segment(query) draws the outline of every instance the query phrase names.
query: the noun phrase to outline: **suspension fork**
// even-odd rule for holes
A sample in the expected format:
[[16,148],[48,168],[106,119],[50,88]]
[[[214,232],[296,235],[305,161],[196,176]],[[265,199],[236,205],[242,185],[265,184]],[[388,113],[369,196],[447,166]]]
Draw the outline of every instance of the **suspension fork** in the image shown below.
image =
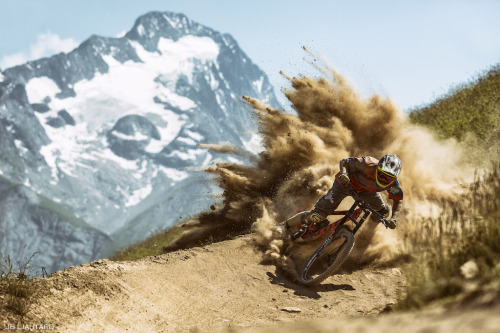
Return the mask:
[[370,214],[370,211],[363,209],[364,214],[361,217],[358,221],[353,221],[354,225],[355,223],[355,227],[352,231],[352,232],[354,235],[363,224]]
[[[351,207],[348,212],[342,220],[340,224],[341,225],[342,225],[349,219],[352,221],[355,226],[352,232],[354,235],[363,224],[370,214],[370,211],[361,205],[360,204],[360,200],[356,199],[352,206]],[[359,214],[355,214],[358,216],[354,216],[354,212],[358,207],[362,210],[364,214],[360,217],[359,218]]]
[[[360,206],[360,200],[356,200],[341,220],[339,221],[338,226],[342,226],[343,225],[349,220],[353,222],[355,226],[356,227],[352,230],[353,234],[358,230],[366,219],[370,212]],[[358,220],[359,216],[359,213],[354,214],[354,213],[358,208],[359,206],[365,214]],[[331,236],[335,236],[337,230],[341,229],[337,227],[334,231]]]
[[354,235],[371,213],[365,208],[360,207],[364,213],[359,220],[356,219],[360,216],[355,216],[353,214],[360,204],[360,200],[355,200],[355,201],[349,210],[339,222],[337,226],[320,247],[318,250],[320,252],[331,242],[337,233],[341,228],[338,228],[346,224],[347,220],[351,220],[355,224],[355,228],[351,231]]

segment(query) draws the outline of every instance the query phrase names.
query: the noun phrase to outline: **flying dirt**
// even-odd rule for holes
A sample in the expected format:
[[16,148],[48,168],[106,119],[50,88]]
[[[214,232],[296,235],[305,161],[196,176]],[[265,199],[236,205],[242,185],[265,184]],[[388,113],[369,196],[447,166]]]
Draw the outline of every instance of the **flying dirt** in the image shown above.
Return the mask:
[[[156,332],[200,332],[226,331],[283,332],[347,330],[386,332],[388,328],[399,331],[471,331],[478,327],[492,333],[499,323],[497,317],[488,312],[464,312],[442,315],[438,312],[379,316],[381,312],[388,311],[404,294],[408,275],[401,260],[407,257],[406,234],[419,232],[421,217],[439,215],[441,201],[460,195],[462,188],[459,183],[471,181],[472,169],[462,162],[462,151],[454,141],[436,141],[428,131],[409,123],[404,112],[390,100],[377,95],[365,99],[340,75],[328,67],[318,67],[321,77],[287,77],[292,87],[284,90],[294,112],[287,112],[271,108],[250,97],[242,97],[256,115],[262,140],[262,151],[256,155],[225,145],[203,145],[208,149],[223,153],[234,154],[250,162],[246,164],[220,163],[208,167],[223,190],[222,203],[184,223],[185,232],[178,240],[164,248],[168,253],[131,262],[97,261],[52,274],[47,278],[37,280],[37,298],[24,321],[51,325],[59,332],[121,332],[125,331]],[[315,248],[315,243],[291,246],[284,244],[278,224],[299,210],[309,209],[332,185],[339,160],[347,157],[369,155],[378,158],[387,153],[396,153],[404,164],[399,180],[404,191],[404,211],[395,231],[365,224],[356,235],[357,246],[338,274],[330,277],[317,286],[305,287],[294,282],[296,267]],[[2,329],[17,324],[15,316],[0,319]]]
[[[263,150],[256,156],[222,145],[208,145],[204,147],[218,152],[235,154],[249,159],[250,164],[219,163],[205,170],[215,175],[219,185],[224,190],[222,206],[217,210],[200,214],[185,225],[187,231],[176,241],[165,247],[166,251],[192,247],[208,240],[220,240],[231,236],[254,231],[254,244],[263,251],[263,261],[272,260],[293,274],[297,261],[284,254],[284,245],[276,225],[292,215],[296,210],[307,210],[331,187],[341,159],[352,156],[372,156],[379,158],[386,153],[396,153],[404,164],[399,179],[405,194],[404,202],[405,210],[397,232],[390,233],[380,228],[376,230],[365,230],[368,226],[363,227],[356,240],[357,244],[367,250],[353,255],[361,260],[376,260],[381,263],[391,261],[405,253],[402,235],[419,227],[411,224],[419,217],[435,214],[441,199],[455,196],[461,189],[456,185],[474,173],[460,162],[461,155],[460,148],[453,140],[437,142],[429,132],[409,123],[406,115],[395,103],[378,95],[363,99],[345,78],[326,66],[315,65],[321,74],[319,78],[285,76],[292,85],[283,91],[291,104],[293,113],[274,109],[253,98],[244,96],[243,100],[252,107],[258,121]],[[321,60],[307,50],[313,58]],[[291,257],[300,257],[299,252]],[[309,251],[301,248],[300,253]]]

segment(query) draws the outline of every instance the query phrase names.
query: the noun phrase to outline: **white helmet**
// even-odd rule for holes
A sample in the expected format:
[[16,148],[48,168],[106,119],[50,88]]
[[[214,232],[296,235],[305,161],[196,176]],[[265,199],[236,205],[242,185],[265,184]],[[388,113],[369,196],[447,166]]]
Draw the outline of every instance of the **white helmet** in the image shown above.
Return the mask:
[[379,162],[378,167],[376,171],[375,178],[378,185],[384,188],[389,186],[393,184],[393,183],[400,173],[401,169],[401,162],[399,158],[394,154],[387,154],[382,157]]

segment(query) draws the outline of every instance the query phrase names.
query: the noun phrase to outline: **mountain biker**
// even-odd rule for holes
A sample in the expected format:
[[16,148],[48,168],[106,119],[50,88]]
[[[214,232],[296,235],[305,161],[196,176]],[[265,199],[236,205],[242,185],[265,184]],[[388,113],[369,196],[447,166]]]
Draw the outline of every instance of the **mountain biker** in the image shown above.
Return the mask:
[[[380,160],[370,156],[344,158],[339,163],[340,170],[335,176],[335,180],[330,190],[316,202],[313,210],[300,213],[285,221],[285,226],[287,231],[300,225],[308,225],[312,223],[322,224],[322,222],[328,223],[326,218],[329,213],[335,210],[344,198],[349,195],[347,188],[349,186],[365,201],[376,211],[385,217],[389,215],[390,209],[384,202],[379,192],[388,191],[389,195],[389,199],[393,199],[392,211],[392,215],[388,222],[389,228],[394,229],[396,226],[396,219],[402,208],[403,192],[397,179],[401,169],[401,160],[394,154],[388,154],[383,156]],[[372,221],[378,223],[379,219],[372,217]]]

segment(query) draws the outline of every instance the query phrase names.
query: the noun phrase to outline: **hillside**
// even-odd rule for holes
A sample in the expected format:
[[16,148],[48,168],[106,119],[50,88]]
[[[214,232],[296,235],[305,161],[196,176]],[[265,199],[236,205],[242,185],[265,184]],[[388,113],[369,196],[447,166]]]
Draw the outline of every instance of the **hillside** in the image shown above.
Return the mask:
[[476,78],[458,86],[447,94],[439,98],[434,102],[428,105],[417,108],[411,111],[409,115],[410,119],[413,123],[424,125],[434,130],[437,135],[443,138],[447,138],[452,137],[462,141],[467,133],[472,133],[478,137],[484,145],[497,145],[500,137],[500,65],[496,65]]

